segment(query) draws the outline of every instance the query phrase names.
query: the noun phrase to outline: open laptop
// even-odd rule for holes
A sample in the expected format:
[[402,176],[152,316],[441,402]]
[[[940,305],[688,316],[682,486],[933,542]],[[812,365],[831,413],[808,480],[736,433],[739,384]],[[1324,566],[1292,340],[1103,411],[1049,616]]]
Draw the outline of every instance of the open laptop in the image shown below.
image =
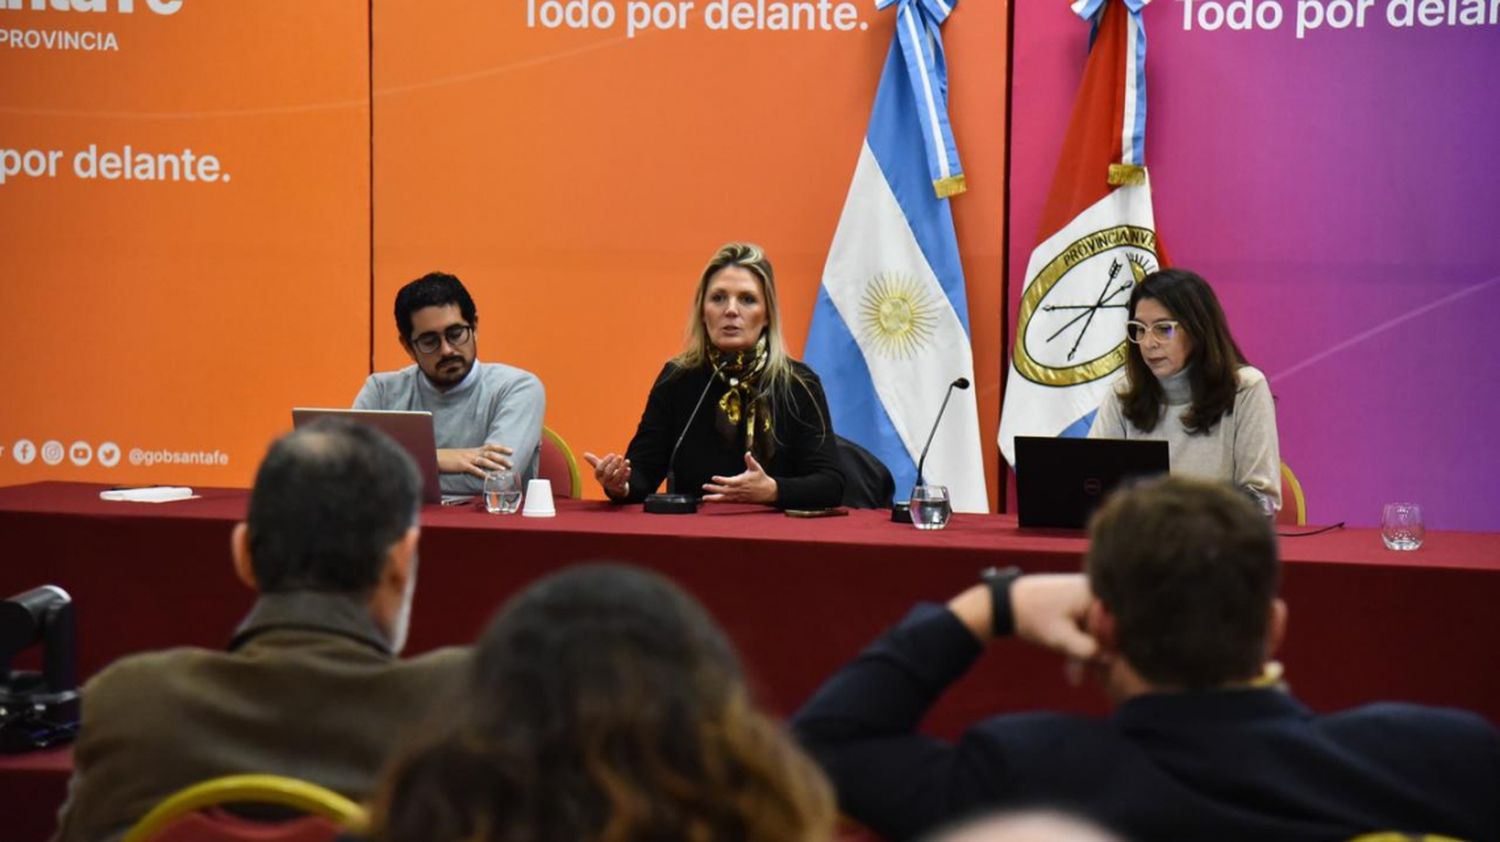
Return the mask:
[[1015,440],[1018,518],[1020,526],[1077,529],[1085,528],[1089,516],[1118,484],[1139,478],[1167,473],[1170,467],[1168,445],[1163,441],[1018,436]]
[[321,417],[336,417],[354,421],[374,427],[392,438],[411,456],[421,472],[423,488],[422,498],[424,503],[438,504],[443,502],[439,481],[432,413],[424,411],[395,411],[318,408],[292,408],[293,428],[300,428]]

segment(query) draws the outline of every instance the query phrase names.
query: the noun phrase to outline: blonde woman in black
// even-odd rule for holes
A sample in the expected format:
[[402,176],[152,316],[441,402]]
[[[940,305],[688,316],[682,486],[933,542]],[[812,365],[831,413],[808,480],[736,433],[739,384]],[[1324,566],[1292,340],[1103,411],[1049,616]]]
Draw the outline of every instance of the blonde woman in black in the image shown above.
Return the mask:
[[[698,280],[685,349],[664,366],[651,390],[637,430],[624,456],[585,454],[608,498],[618,502],[636,502],[655,492],[670,470],[675,470],[675,490],[710,501],[759,503],[789,509],[821,509],[840,505],[845,481],[839,467],[839,452],[822,386],[813,371],[788,355],[782,337],[773,266],[761,248],[751,243],[728,243],[715,253]],[[670,466],[669,459],[680,435],[683,442]]]

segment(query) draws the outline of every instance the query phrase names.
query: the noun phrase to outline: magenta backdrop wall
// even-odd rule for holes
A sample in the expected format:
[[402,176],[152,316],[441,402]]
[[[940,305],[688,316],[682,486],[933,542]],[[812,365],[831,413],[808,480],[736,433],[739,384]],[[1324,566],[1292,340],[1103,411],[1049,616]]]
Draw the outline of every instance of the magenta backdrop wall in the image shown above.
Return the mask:
[[[1298,473],[1307,493],[1309,522],[1375,525],[1383,502],[1406,500],[1423,504],[1430,528],[1500,530],[1500,126],[1500,24],[1463,26],[1461,13],[1478,9],[1477,0],[1452,0],[1455,24],[1392,26],[1390,0],[1369,1],[1362,28],[1352,15],[1344,29],[1331,28],[1360,3],[1281,2],[1281,24],[1273,29],[1211,29],[1220,4],[1159,0],[1144,10],[1149,45],[1147,159],[1151,171],[1158,227],[1173,264],[1203,273],[1220,293],[1237,338],[1252,362],[1268,374],[1276,398],[1283,459]],[[1086,51],[1088,27],[1058,1],[1015,3],[1009,283],[1012,316]],[[1297,36],[1299,8],[1311,21],[1320,10],[1326,22]],[[1273,20],[1275,0],[1254,4],[1265,22]]]

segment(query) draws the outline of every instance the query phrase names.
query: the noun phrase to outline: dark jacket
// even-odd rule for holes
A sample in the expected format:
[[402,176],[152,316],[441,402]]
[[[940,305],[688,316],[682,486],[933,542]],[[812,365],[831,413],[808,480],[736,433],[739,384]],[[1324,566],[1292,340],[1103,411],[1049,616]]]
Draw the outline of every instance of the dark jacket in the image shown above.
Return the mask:
[[[626,455],[631,463],[630,493],[626,500],[639,501],[655,491],[667,476],[669,455],[707,384],[708,392],[684,438],[675,462],[677,491],[700,496],[713,475],[734,476],[745,470],[743,441],[730,442],[714,427],[715,407],[729,387],[720,379],[708,385],[712,372],[707,367],[682,371],[669,362],[658,376]],[[817,376],[802,363],[792,363],[808,388],[792,384],[790,405],[775,403],[771,419],[777,447],[769,463],[761,465],[778,484],[778,507],[789,509],[818,509],[841,505],[845,480],[839,466],[839,452],[823,390]]]
[[956,617],[942,606],[922,605],[825,684],[794,719],[794,730],[835,782],[842,810],[890,840],[906,840],[969,812],[1000,807],[1054,806],[1082,813],[1136,840],[1279,840],[1344,840],[1376,830],[1440,834],[1470,840],[1500,840],[1500,735],[1481,717],[1465,712],[1403,704],[1377,704],[1319,717],[1280,689],[1242,689],[1150,694],[1129,699],[1108,719],[1039,712],[992,717],[970,728],[956,744],[918,735],[919,721],[947,686],[966,672],[982,648]]

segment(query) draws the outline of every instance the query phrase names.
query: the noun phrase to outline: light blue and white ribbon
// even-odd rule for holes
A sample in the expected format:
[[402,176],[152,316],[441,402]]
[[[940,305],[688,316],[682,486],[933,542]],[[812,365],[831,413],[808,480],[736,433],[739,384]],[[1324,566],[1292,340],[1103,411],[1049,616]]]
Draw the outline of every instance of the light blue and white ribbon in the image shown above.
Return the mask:
[[[1121,164],[1138,167],[1143,166],[1145,161],[1146,91],[1145,67],[1147,40],[1141,12],[1151,0],[1121,0],[1130,16],[1127,32],[1125,83],[1122,120],[1122,153]],[[1092,23],[1090,42],[1091,48],[1108,0],[1076,0],[1071,5],[1072,12]]]
[[937,196],[942,199],[965,191],[966,185],[950,123],[947,105],[947,71],[940,27],[952,11],[953,4],[937,0],[876,0],[876,10],[882,10],[898,4],[897,35],[914,97],[922,114],[921,122],[930,179]]

